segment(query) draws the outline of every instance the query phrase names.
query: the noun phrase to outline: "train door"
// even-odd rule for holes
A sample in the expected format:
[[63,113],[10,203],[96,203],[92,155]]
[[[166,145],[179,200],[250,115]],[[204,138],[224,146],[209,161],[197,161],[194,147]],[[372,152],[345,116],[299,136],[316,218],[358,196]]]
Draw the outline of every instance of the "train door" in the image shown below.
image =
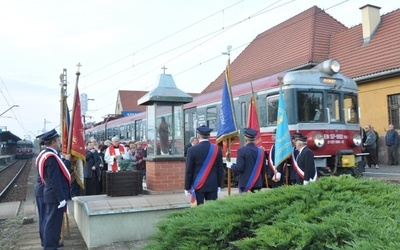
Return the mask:
[[188,144],[191,137],[195,136],[195,132],[197,127],[197,116],[196,107],[188,109],[186,109],[184,111],[184,126],[185,130],[184,135],[184,145],[186,145]]

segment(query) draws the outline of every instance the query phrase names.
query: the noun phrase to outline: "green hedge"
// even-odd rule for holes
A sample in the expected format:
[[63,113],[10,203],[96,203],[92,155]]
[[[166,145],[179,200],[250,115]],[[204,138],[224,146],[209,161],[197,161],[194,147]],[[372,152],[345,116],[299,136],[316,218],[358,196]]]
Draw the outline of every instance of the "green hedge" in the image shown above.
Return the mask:
[[376,180],[342,176],[336,177],[321,178],[318,182],[305,186],[286,186],[271,190],[232,196],[202,205],[195,208],[172,214],[157,224],[159,230],[151,238],[145,249],[282,249],[400,249],[400,186]]

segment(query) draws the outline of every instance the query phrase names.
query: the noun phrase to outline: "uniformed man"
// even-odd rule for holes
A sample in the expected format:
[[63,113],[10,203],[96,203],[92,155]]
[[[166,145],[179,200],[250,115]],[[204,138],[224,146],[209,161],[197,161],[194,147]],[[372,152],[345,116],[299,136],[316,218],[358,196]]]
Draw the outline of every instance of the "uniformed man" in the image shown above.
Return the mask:
[[289,168],[289,184],[291,185],[295,185],[297,182],[297,177],[298,173],[297,173],[299,169],[296,160],[297,156],[299,152],[298,151],[296,148],[296,139],[304,135],[301,134],[303,133],[298,132],[294,132],[294,133],[291,138],[291,139],[293,146],[292,153],[289,161],[288,161],[290,165]]
[[297,176],[297,184],[302,184],[306,185],[311,181],[316,181],[317,175],[313,152],[307,146],[307,137],[303,136],[301,136],[296,139],[296,148],[299,152],[299,153],[296,160],[299,168],[299,172]]
[[185,195],[192,195],[192,206],[203,204],[205,200],[216,200],[221,187],[223,174],[224,170],[223,169],[222,152],[221,148],[209,142],[209,138],[211,129],[203,125],[197,128],[198,135],[197,136],[199,143],[189,148],[187,154],[186,160],[185,181]]
[[[44,245],[44,237],[45,217],[45,212],[46,212],[44,200],[44,185],[42,182],[39,172],[39,168],[38,163],[43,153],[47,152],[44,148],[39,154],[36,159],[37,176],[37,180],[34,191],[36,200],[36,204],[38,212],[38,214],[39,220],[38,218],[39,226],[39,232],[42,248]],[[44,147],[44,143],[42,139],[41,138],[40,145]]]
[[239,172],[239,178],[238,187],[240,193],[249,191],[253,192],[262,188],[263,184],[263,177],[265,173],[266,167],[265,154],[263,150],[254,144],[258,131],[247,127],[244,131],[245,141],[243,147],[239,148],[237,158],[236,164],[227,164],[228,169],[229,167],[234,172]]
[[45,147],[44,152],[40,154],[40,159],[37,161],[38,169],[41,181],[44,185],[43,192],[43,198],[45,206],[44,219],[45,221],[43,233],[44,243],[44,249],[57,249],[59,246],[64,210],[70,195],[69,191],[71,179],[69,170],[70,166],[70,155],[64,156],[67,160],[64,162],[59,154],[61,151],[61,141],[60,137],[54,129],[43,135],[42,142]]

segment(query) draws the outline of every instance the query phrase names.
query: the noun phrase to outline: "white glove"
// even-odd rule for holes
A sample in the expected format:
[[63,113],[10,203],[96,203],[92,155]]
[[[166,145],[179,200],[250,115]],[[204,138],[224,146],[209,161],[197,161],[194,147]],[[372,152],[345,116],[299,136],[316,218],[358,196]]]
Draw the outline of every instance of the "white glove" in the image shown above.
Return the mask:
[[304,180],[303,183],[303,185],[306,185],[310,182],[305,180]]
[[217,193],[218,195],[221,191],[221,188],[219,187],[218,186]]
[[66,200],[62,200],[64,201],[61,201],[58,207],[58,209],[63,208],[66,204]]
[[231,162],[226,162],[226,167],[229,169],[231,169],[233,163]]
[[281,180],[281,173],[280,172],[276,172],[273,177],[272,180],[277,182]]
[[185,195],[186,196],[190,196],[190,192],[187,190],[184,191]]

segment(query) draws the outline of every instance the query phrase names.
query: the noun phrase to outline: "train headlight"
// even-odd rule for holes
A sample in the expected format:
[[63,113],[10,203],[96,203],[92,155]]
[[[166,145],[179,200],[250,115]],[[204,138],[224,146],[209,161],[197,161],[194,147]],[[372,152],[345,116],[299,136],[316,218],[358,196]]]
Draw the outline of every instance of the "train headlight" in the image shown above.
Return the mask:
[[335,59],[331,59],[326,61],[325,61],[321,63],[316,66],[315,65],[315,70],[316,69],[324,73],[331,75],[338,73],[340,73],[339,72],[341,68],[339,61]]
[[325,142],[324,138],[322,134],[323,133],[317,132],[313,135],[313,140],[314,146],[317,146],[315,147],[320,148],[324,146]]
[[362,141],[361,135],[357,133],[356,132],[353,136],[353,142],[354,146],[358,146],[357,147],[361,145]]
[[335,59],[334,59],[331,61],[331,65],[330,66],[331,70],[335,73],[339,73],[341,67],[339,61],[338,61]]

